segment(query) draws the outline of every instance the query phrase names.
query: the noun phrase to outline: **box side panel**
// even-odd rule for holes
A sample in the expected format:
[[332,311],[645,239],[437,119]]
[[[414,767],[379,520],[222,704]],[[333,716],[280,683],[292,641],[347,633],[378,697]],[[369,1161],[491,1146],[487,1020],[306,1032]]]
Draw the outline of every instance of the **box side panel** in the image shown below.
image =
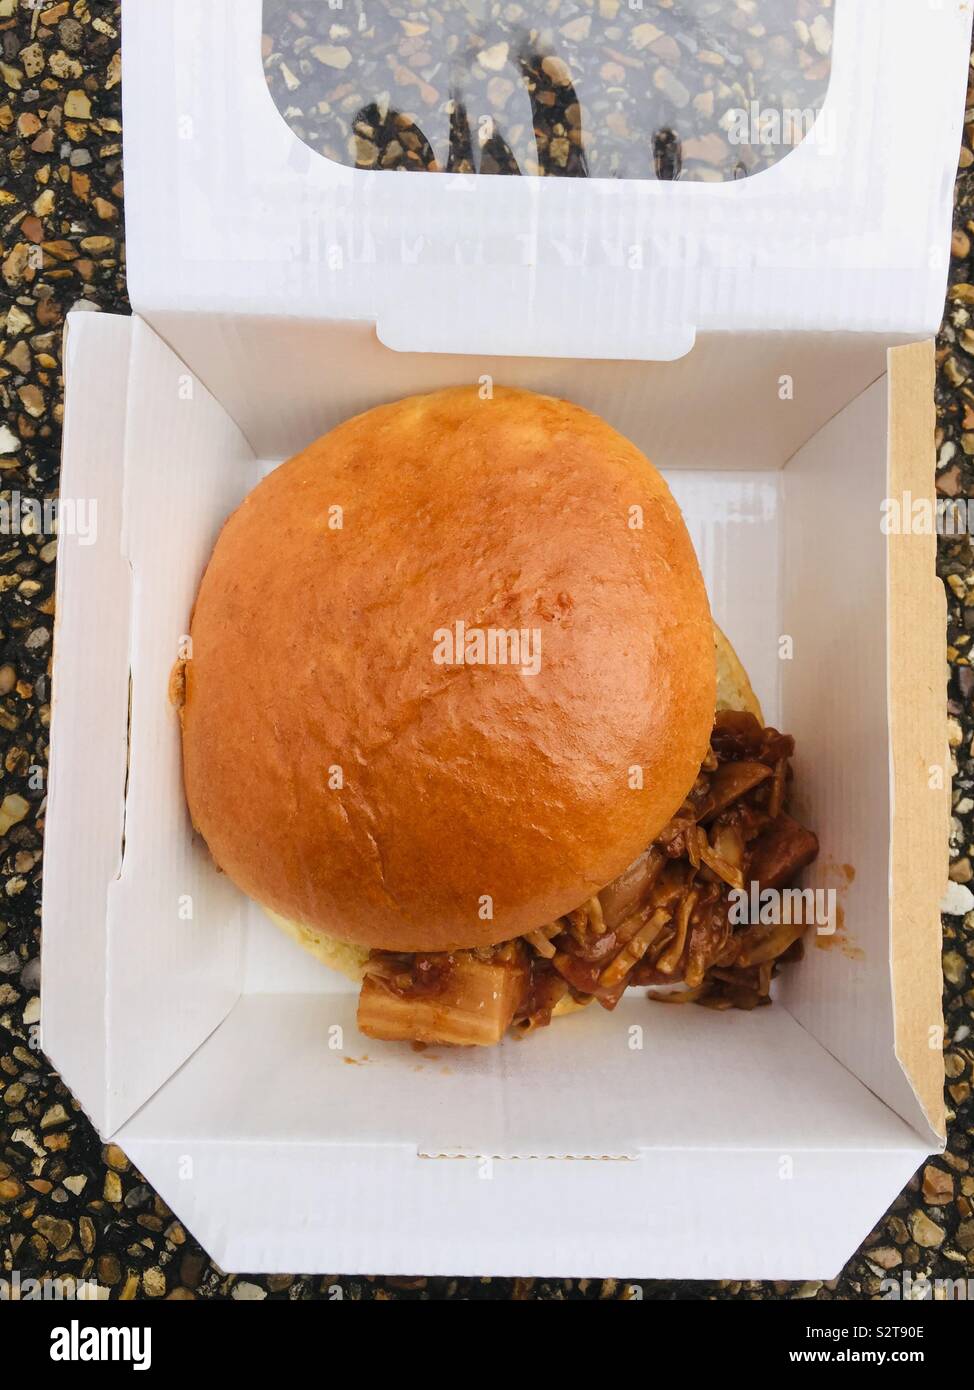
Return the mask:
[[637,443],[660,468],[776,469],[854,396],[884,373],[889,338],[864,334],[702,334],[691,354],[677,361],[656,363],[397,353],[382,345],[369,325],[261,318],[156,314],[153,325],[200,378],[239,425],[260,458],[283,460],[350,416],[386,401],[455,384],[511,385],[565,397],[594,410]]
[[100,1131],[105,1133],[108,1119],[106,1089],[107,893],[122,856],[127,750],[130,572],[121,547],[125,417],[132,320],[104,315],[69,315],[65,347],[66,403],[59,498],[73,502],[76,517],[86,512],[92,528],[85,534],[61,525],[58,540],[51,738],[42,909],[42,1033],[44,1049]]
[[[615,1016],[582,1014],[525,1043],[467,1052],[379,1045],[354,1033],[353,1000],[293,997],[242,1000],[223,1026],[117,1135],[117,1140],[224,1268],[683,1277],[830,1277],[876,1220],[928,1151],[921,1140],[809,1037],[782,1009],[727,1018],[632,1001]],[[640,1024],[646,1028],[643,1048],[630,1045]],[[708,1193],[706,1204],[684,1197],[693,1191]]]
[[533,1035],[528,1043],[513,1039],[490,1049],[413,1048],[366,1039],[356,1031],[354,996],[293,994],[242,997],[228,1018],[186,1065],[130,1123],[130,1132],[154,1139],[180,1133],[185,1139],[395,1144],[424,1155],[479,1154],[502,1157],[631,1158],[652,1147],[768,1148],[786,1153],[792,1145],[838,1149],[912,1143],[911,1131],[781,1008],[727,1014],[651,1002],[629,995],[612,1014],[593,1008]]
[[780,592],[776,581],[779,572],[782,529],[781,502],[782,472],[736,472],[689,470],[677,467],[664,474],[685,519],[702,571],[713,617],[732,643],[748,673],[768,721],[778,718],[780,669],[776,646],[780,625]]
[[779,978],[779,999],[826,1048],[909,1122],[927,1133],[925,1118],[895,1056],[889,920],[889,855],[891,815],[888,763],[886,539],[881,528],[887,485],[887,385],[885,377],[844,409],[792,459],[783,474],[782,718],[797,744],[795,814],[818,832],[822,848],[818,861],[804,874],[804,885],[834,896],[834,932],[809,929],[805,961]]
[[889,667],[892,799],[893,803],[890,898],[896,1051],[934,1131],[943,1138],[945,1128],[943,1085],[941,928],[939,902],[946,879],[950,791],[950,761],[944,731],[945,594],[936,572],[935,487],[935,367],[932,341],[890,352],[889,435],[889,473],[890,521],[899,520],[888,535]]
[[[186,1144],[132,1137],[123,1129],[118,1142],[222,1269],[235,1272],[323,1272],[532,1277],[747,1279],[827,1279],[835,1276],[924,1158],[925,1148],[839,1153],[796,1150],[788,1155],[725,1153],[675,1149],[646,1155],[637,1162],[594,1162],[422,1159],[395,1149],[338,1148],[316,1145]],[[705,1203],[687,1195],[706,1191]]]
[[181,1065],[233,1005],[242,979],[242,900],[236,889],[215,870],[204,845],[191,831],[182,785],[178,715],[169,698],[169,677],[178,656],[186,655],[190,614],[200,577],[223,521],[257,480],[255,457],[230,419],[188,370],[141,320],[133,325],[125,459],[123,543],[132,574],[130,762],[126,806],[124,859],[109,895],[109,966],[108,1033],[110,1128],[117,1126]]

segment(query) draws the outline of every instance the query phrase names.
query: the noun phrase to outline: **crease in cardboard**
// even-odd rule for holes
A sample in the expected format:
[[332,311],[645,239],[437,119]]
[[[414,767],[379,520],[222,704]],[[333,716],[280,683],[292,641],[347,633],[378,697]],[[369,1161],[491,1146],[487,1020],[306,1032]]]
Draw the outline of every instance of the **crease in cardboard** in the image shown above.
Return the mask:
[[[900,1120],[909,1132],[917,1138],[923,1147],[921,1156],[925,1157],[934,1150],[928,1146],[933,1145],[935,1149],[943,1149],[942,1137],[937,1134],[929,1122],[920,1126],[912,1122],[902,1108],[892,1103],[888,1095],[883,1094],[876,1086],[858,1075],[849,1062],[823,1044],[800,1017],[793,1015],[798,1026],[819,1044],[850,1076],[854,1077],[877,1102]],[[908,1073],[901,1063],[901,1069],[914,1097],[920,1102],[920,1097]],[[913,1144],[907,1143],[902,1146],[904,1152],[918,1152]],[[866,1146],[864,1152],[876,1152],[885,1151],[878,1148],[871,1150]]]
[[[122,804],[117,867],[113,877],[114,882],[120,881],[123,874],[125,853],[129,779],[131,767],[132,711],[132,670],[130,662],[127,674],[127,714],[125,740],[126,751],[124,783],[122,793]],[[128,562],[129,578],[128,590],[130,604],[134,585],[134,578],[131,562]],[[131,629],[128,635],[131,656]]]
[[[126,749],[125,776],[122,797],[121,823],[118,862],[113,881],[118,883],[123,875],[124,867],[129,786],[131,767],[132,733],[133,682],[132,659],[133,627],[132,619],[133,599],[136,588],[135,568],[129,543],[125,489],[126,468],[124,463],[130,456],[128,436],[131,420],[126,408],[125,417],[125,429],[122,444],[122,467],[121,527],[119,535],[119,553],[126,567],[127,612],[129,619],[127,626],[128,661],[127,676],[127,715],[125,741]],[[130,349],[124,399],[129,399],[134,368],[134,352]]]

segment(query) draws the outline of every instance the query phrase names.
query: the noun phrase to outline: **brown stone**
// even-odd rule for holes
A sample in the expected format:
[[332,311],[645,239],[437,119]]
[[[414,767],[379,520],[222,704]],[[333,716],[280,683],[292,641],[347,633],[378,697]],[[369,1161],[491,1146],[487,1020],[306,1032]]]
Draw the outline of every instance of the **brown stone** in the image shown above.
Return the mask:
[[77,258],[78,253],[72,242],[65,240],[56,240],[43,243],[43,249],[46,256],[58,261],[67,262]]
[[934,1222],[922,1211],[916,1211],[911,1214],[909,1224],[910,1231],[916,1245],[924,1249],[931,1249],[938,1248],[943,1242],[945,1235],[943,1228]]
[[865,1259],[885,1270],[889,1270],[898,1266],[903,1262],[900,1252],[893,1246],[882,1246],[864,1251]]
[[714,131],[701,136],[689,138],[683,142],[683,157],[688,160],[699,160],[712,165],[720,165],[726,160],[729,154],[729,147],[725,139]]
[[182,1257],[179,1267],[179,1274],[182,1284],[194,1290],[199,1285],[205,1265],[205,1259],[197,1254],[187,1253]]
[[944,1205],[952,1199],[954,1194],[953,1177],[948,1173],[929,1163],[923,1171],[922,1190],[924,1199],[928,1204],[940,1206]]
[[66,118],[85,120],[90,119],[91,113],[91,104],[89,94],[82,89],[75,89],[68,92],[65,97],[63,110]]
[[42,1214],[34,1220],[32,1228],[52,1244],[57,1251],[63,1251],[67,1249],[73,1237],[73,1226],[66,1220],[61,1220]]
[[37,318],[40,324],[46,327],[50,327],[61,323],[63,319],[62,309],[58,301],[53,298],[39,301],[36,311]]
[[27,375],[31,368],[31,354],[26,341],[21,339],[14,343],[6,354],[5,359],[15,370],[23,375]]
[[3,278],[9,286],[13,287],[23,282],[27,276],[30,253],[29,245],[25,242],[17,242],[3,259],[2,266]]

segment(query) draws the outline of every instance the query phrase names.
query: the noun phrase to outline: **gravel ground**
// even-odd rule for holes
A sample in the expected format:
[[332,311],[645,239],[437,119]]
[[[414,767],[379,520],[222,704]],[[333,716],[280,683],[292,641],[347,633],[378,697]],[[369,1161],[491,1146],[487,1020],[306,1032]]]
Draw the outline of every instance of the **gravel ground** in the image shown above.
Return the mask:
[[620,0],[562,0],[541,7],[498,0],[440,0],[435,4],[348,0],[338,11],[308,0],[264,0],[263,52],[268,85],[289,126],[317,151],[351,167],[550,176],[653,178],[716,182],[742,178],[776,163],[786,150],[779,141],[740,140],[728,111],[806,112],[809,125],[823,102],[830,72],[832,0],[706,0],[687,10],[670,2],[631,7]]
[[[4,765],[0,827],[0,1276],[94,1278],[115,1298],[333,1298],[336,1285],[351,1299],[622,1299],[634,1296],[633,1286],[612,1282],[228,1275],[216,1267],[115,1146],[103,1146],[38,1047],[40,884],[48,736],[55,540],[43,533],[0,536],[0,746]],[[111,0],[77,0],[49,5],[0,1],[0,496],[50,497],[57,485],[61,416],[60,333],[65,313],[74,306],[125,313],[118,26],[118,5]],[[647,1299],[870,1299],[887,1273],[974,1278],[974,1103],[971,1098],[974,994],[974,771],[971,646],[974,629],[974,555],[967,537],[941,542],[940,571],[947,587],[951,670],[947,695],[956,772],[951,847],[952,913],[943,919],[949,1150],[920,1170],[836,1281],[797,1284],[645,1282],[638,1291]],[[958,180],[950,298],[939,342],[939,492],[960,499],[974,497],[974,124],[967,127]],[[277,50],[265,40],[265,60]]]

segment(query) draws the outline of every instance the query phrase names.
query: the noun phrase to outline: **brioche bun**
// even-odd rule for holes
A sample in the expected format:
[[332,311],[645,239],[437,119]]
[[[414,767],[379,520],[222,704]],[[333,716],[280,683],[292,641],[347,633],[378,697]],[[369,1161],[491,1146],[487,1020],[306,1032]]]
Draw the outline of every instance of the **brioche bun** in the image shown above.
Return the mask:
[[[569,912],[621,872],[671,818],[695,779],[709,742],[715,706],[714,638],[706,593],[685,523],[664,481],[635,446],[594,415],[565,401],[505,388],[482,400],[476,388],[456,388],[376,408],[343,424],[268,476],[227,521],[204,575],[193,615],[182,706],[184,779],[191,816],[221,870],[317,953],[326,936],[367,949],[442,951],[492,945]],[[470,629],[540,633],[540,665],[443,663],[443,639],[461,620]]]
[[[323,964],[359,984],[364,976],[369,950],[340,940],[318,929],[296,923],[265,909],[272,921],[288,935]],[[762,710],[742,664],[725,634],[714,624],[717,666],[717,709],[735,709],[750,712],[763,724]],[[553,1016],[560,1016],[584,1007],[567,996],[554,1009]]]

